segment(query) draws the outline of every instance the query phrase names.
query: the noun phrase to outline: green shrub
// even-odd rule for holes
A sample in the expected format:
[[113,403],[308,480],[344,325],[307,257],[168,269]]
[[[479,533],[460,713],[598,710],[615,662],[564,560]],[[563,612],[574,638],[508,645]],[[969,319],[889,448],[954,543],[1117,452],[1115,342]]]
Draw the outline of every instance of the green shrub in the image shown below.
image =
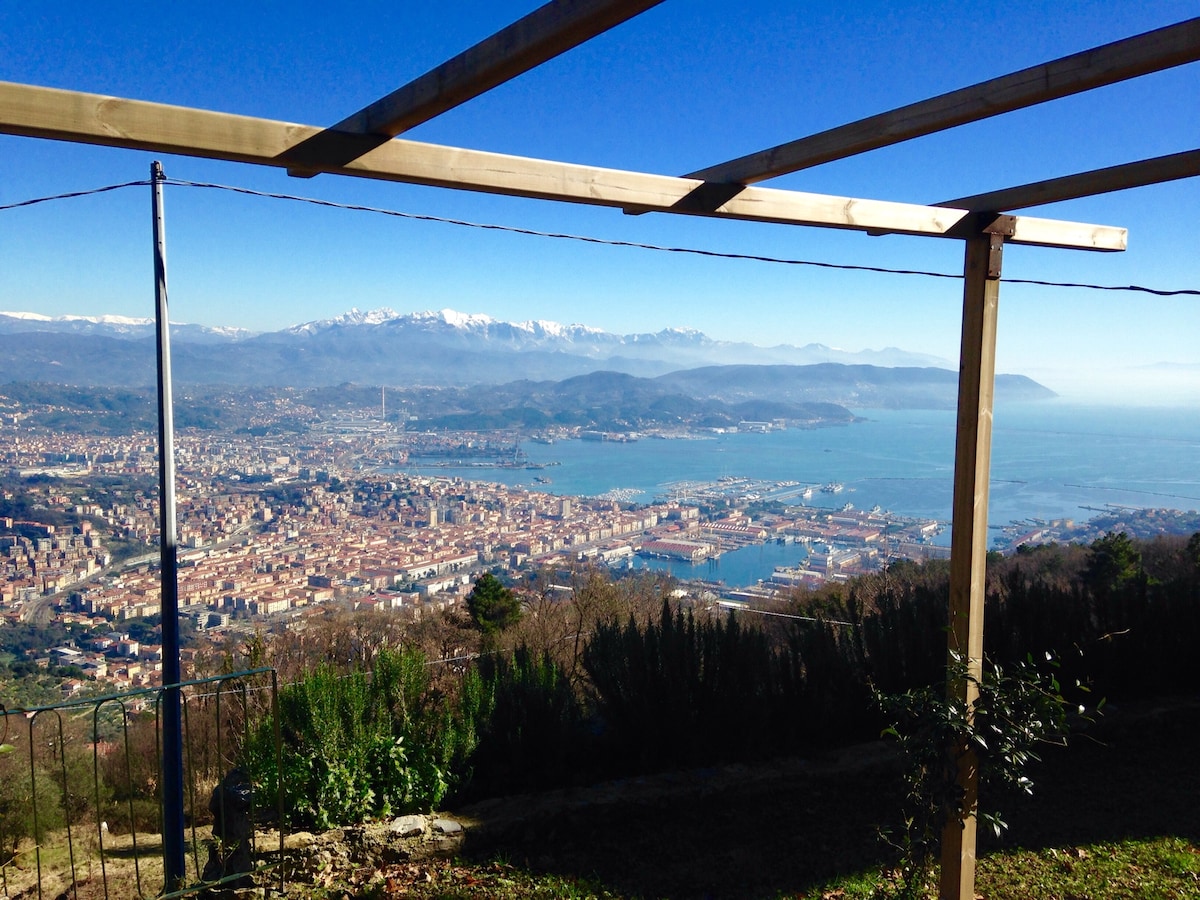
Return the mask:
[[901,896],[918,896],[927,880],[945,828],[963,824],[972,815],[998,836],[1007,826],[996,808],[981,809],[967,795],[959,781],[959,765],[971,759],[978,768],[980,795],[993,804],[1013,794],[1032,794],[1031,764],[1039,761],[1038,749],[1042,744],[1065,744],[1069,730],[1069,703],[1064,697],[1051,660],[1042,669],[1030,658],[1005,667],[986,663],[980,676],[973,675],[965,660],[954,654],[946,670],[947,683],[973,684],[979,693],[971,711],[961,697],[949,695],[944,683],[896,694],[876,693],[876,701],[891,724],[884,732],[898,741],[906,790],[901,829],[885,835],[901,854],[902,872]]
[[431,690],[425,659],[418,651],[384,649],[374,658],[371,673],[361,669],[342,675],[329,666],[320,666],[279,691],[279,722],[282,745],[282,766],[276,769],[272,721],[266,719],[252,734],[243,760],[267,803],[274,803],[276,778],[281,778],[286,810],[293,825],[320,828],[436,806],[452,783],[452,772],[473,746],[471,727],[460,727],[446,700]]
[[[27,745],[19,745],[13,750],[0,755],[0,866],[10,865],[21,841],[27,838],[36,838],[48,831],[62,827],[65,823],[61,787],[52,770],[40,765],[35,766],[35,775],[31,776]],[[37,827],[35,835],[35,798],[36,796]],[[32,777],[36,777],[36,792],[34,788]]]
[[568,677],[546,652],[537,655],[523,645],[514,650],[511,660],[505,655],[482,656],[470,678],[475,686],[465,696],[479,695],[474,710],[479,742],[470,760],[473,791],[498,792],[529,789],[570,782],[587,768],[588,751],[582,725],[582,709]]
[[591,684],[592,702],[605,731],[606,749],[619,767],[641,770],[765,756],[778,749],[772,719],[790,714],[773,652],[762,632],[741,627],[732,615],[727,621],[697,624],[691,613],[673,612],[665,601],[657,624],[600,625],[584,649],[583,662]]

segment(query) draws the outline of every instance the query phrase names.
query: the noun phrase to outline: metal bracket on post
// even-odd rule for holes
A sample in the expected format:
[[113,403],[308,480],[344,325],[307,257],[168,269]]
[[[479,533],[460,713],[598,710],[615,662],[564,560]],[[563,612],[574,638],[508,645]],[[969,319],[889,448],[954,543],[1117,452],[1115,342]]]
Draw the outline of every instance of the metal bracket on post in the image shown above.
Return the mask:
[[979,229],[981,233],[990,235],[990,245],[988,261],[988,278],[997,279],[1001,277],[1004,245],[1005,239],[1015,234],[1016,217],[1009,215],[995,215],[989,224],[983,226]]
[[990,242],[988,262],[988,278],[993,279],[1001,278],[1003,257],[1004,237],[1000,235],[990,235]]

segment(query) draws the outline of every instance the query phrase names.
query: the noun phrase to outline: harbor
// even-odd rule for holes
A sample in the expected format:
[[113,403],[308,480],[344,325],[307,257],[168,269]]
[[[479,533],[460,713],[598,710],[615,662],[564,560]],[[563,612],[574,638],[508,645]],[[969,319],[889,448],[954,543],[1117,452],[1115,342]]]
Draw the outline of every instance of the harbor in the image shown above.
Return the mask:
[[825,494],[842,493],[842,483],[836,492],[808,482],[787,479],[776,481],[722,475],[714,480],[690,480],[665,484],[659,501],[687,505],[696,510],[694,521],[652,529],[636,549],[636,558],[624,561],[627,567],[667,572],[688,583],[702,583],[721,595],[774,594],[801,585],[811,585],[873,571],[896,558],[931,558],[947,555],[948,548],[937,543],[947,523],[898,515],[875,507],[866,511],[856,510],[851,502],[835,509],[798,503],[818,490]]

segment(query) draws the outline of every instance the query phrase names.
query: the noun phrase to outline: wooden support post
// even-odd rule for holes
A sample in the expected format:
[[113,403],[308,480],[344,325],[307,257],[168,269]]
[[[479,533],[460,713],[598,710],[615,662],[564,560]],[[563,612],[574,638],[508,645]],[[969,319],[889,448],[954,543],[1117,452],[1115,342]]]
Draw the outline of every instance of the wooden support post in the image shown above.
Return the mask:
[[[954,480],[949,613],[949,655],[966,659],[969,675],[978,680],[982,672],[984,599],[990,462],[1000,261],[1005,236],[1001,233],[982,233],[966,240],[965,275]],[[948,822],[942,838],[940,900],[974,900],[978,766],[974,754],[960,747],[947,749],[958,756],[958,782],[964,793],[965,822]],[[977,698],[977,681],[948,680],[947,689],[951,700],[967,704],[969,711]],[[1002,232],[1012,219],[1003,216],[989,228]]]

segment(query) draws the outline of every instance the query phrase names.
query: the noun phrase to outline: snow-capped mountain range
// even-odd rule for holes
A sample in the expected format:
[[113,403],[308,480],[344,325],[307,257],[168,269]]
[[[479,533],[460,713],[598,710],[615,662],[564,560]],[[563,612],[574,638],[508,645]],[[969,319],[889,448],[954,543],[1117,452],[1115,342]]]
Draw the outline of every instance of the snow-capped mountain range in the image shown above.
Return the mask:
[[[759,347],[752,344],[715,340],[696,330],[672,328],[653,333],[619,335],[584,325],[542,321],[509,322],[448,309],[400,314],[386,307],[368,311],[353,309],[337,317],[300,324],[274,332],[254,333],[238,328],[172,324],[172,357],[177,380],[182,382],[252,384],[301,387],[337,383],[450,385],[501,383],[518,379],[556,380],[606,369],[646,377],[687,368],[727,365],[810,365],[820,363],[898,367],[956,368],[946,360],[892,348],[852,353],[820,345]],[[0,312],[0,354],[8,361],[2,379],[101,384],[148,384],[154,382],[154,320],[112,316],[50,316],[19,312]]]
[[599,360],[619,354],[675,362],[669,357],[686,356],[677,361],[691,365],[775,363],[784,364],[808,364],[830,362],[887,366],[927,366],[954,368],[953,363],[937,357],[890,348],[847,353],[815,342],[801,347],[782,345],[766,348],[751,344],[715,340],[693,328],[669,328],[653,333],[616,334],[582,324],[564,324],[549,320],[503,321],[481,313],[464,313],[449,309],[402,314],[385,307],[366,312],[354,308],[337,317],[296,325],[276,334],[313,336],[341,329],[367,328],[380,329],[379,334],[409,332],[441,337],[472,338],[492,344],[506,344],[516,349],[549,349]]
[[415,329],[433,332],[450,330],[474,335],[484,339],[494,339],[498,337],[520,338],[531,342],[562,341],[576,342],[613,336],[600,329],[578,324],[564,325],[558,322],[543,320],[519,322],[505,322],[484,314],[459,312],[451,309],[400,314],[389,308],[384,307],[366,312],[354,308],[337,317],[305,323],[284,329],[285,333],[295,335],[314,335],[336,328],[381,326],[396,329]]

